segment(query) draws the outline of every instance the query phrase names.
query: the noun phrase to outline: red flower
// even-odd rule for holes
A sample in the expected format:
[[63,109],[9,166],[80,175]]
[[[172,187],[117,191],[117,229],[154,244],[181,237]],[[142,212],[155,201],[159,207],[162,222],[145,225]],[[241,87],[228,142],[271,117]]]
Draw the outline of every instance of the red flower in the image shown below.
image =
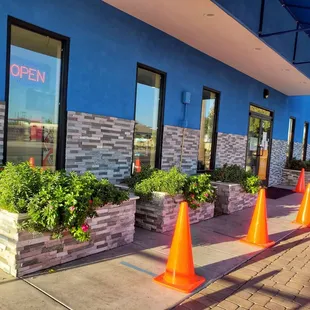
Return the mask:
[[82,232],[87,232],[89,229],[89,225],[86,223],[84,223],[81,227],[81,229],[84,231]]
[[70,212],[72,212],[76,209],[74,208],[76,207],[72,206],[69,208]]
[[205,193],[205,197],[208,197],[208,193]]
[[89,204],[92,204],[93,202],[93,200],[89,200]]

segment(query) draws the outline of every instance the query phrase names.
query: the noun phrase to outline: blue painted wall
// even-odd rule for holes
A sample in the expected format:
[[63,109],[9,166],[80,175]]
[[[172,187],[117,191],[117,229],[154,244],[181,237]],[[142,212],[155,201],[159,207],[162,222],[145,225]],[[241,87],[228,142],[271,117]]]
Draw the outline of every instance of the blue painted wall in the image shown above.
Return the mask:
[[[128,15],[97,0],[88,1],[80,0],[53,1],[31,0],[31,5],[22,0],[0,2],[0,38],[6,38],[7,30],[7,16],[10,15],[71,38],[68,93],[68,110],[78,111],[118,117],[129,119],[133,119],[134,109],[136,66],[138,62],[154,67],[167,73],[166,97],[165,106],[165,124],[170,125],[180,126],[183,115],[183,107],[181,101],[182,91],[191,91],[192,99],[189,109],[188,127],[199,129],[202,90],[203,86],[209,87],[221,91],[220,112],[218,130],[221,132],[247,135],[249,103],[252,102],[275,111],[274,138],[286,140],[288,124],[288,104],[286,96],[272,89],[268,100],[263,100],[263,90],[266,86],[259,82],[163,33],[156,29]],[[4,100],[5,76],[5,63],[6,47],[4,43],[0,47],[0,100]]]
[[[255,34],[258,35],[260,22],[261,0],[211,0],[215,3],[245,26]],[[296,29],[296,22],[285,8],[281,4],[280,0],[266,0],[265,5],[263,27],[263,34]],[[295,37],[295,33],[285,34],[262,38],[262,40],[291,63],[293,61]],[[295,62],[310,61],[309,51],[310,43],[310,39],[305,33],[300,33],[297,48],[297,49]],[[309,77],[310,77],[310,64],[305,64],[301,65],[296,65],[296,68]]]
[[[304,123],[310,121],[310,96],[296,96],[294,97],[289,97],[288,101],[289,105],[289,112],[290,116],[292,116],[296,118],[295,132],[295,142],[302,142],[303,136]],[[310,135],[308,138],[308,143],[310,143]]]

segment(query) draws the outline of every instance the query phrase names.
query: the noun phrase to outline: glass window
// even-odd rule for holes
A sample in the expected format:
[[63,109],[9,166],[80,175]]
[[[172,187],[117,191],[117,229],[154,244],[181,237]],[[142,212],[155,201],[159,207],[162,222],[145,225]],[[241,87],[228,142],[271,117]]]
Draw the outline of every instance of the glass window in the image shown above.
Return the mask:
[[9,77],[8,120],[6,154],[6,161],[15,163],[27,161],[32,157],[36,166],[41,166],[47,168],[55,169],[56,165],[56,157],[59,111],[62,42],[46,36],[12,25],[11,28],[11,36]]
[[135,118],[134,143],[133,157],[136,167],[139,159],[140,161],[140,165],[148,165],[148,166],[160,168],[159,149],[161,138],[161,119],[162,107],[161,102],[163,79],[163,75],[157,73],[144,68],[138,67],[137,80]]
[[214,92],[204,89],[203,92],[202,105],[200,127],[200,140],[199,147],[198,164],[197,171],[204,171],[214,169],[215,149],[215,132],[217,117],[218,94]]
[[308,135],[309,123],[307,122],[305,122],[304,126],[303,139],[303,143],[302,156],[302,160],[304,160],[305,161],[307,157],[307,153],[308,139]]
[[262,108],[252,105],[250,105],[250,112],[254,112],[259,114],[267,116],[271,116],[272,114],[272,112],[268,110],[266,110]]
[[287,159],[288,161],[292,159],[293,155],[294,141],[295,123],[295,118],[291,117],[289,120],[288,138],[288,142]]

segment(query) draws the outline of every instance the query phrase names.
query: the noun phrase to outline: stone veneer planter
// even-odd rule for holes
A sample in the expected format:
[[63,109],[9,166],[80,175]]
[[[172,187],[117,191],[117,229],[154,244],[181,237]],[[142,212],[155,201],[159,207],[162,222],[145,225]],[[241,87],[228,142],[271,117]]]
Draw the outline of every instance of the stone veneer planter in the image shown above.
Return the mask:
[[221,182],[211,182],[212,186],[216,187],[217,198],[215,202],[215,212],[217,215],[222,214],[228,214],[245,209],[246,208],[254,207],[257,199],[257,194],[253,194],[247,193],[243,190],[240,184],[229,183]]
[[[182,195],[172,196],[159,192],[153,192],[153,199],[150,201],[145,201],[141,200],[137,201],[136,220],[136,226],[138,226],[145,229],[162,233],[164,232],[173,230],[175,226],[178,214],[179,209],[178,207],[180,202],[185,200]],[[203,203],[200,208],[195,210],[189,209],[190,222],[191,224],[206,220],[212,218],[214,215],[214,203]]]
[[32,233],[25,231],[19,231],[18,224],[28,217],[26,214],[15,214],[0,210],[0,268],[6,272],[14,276],[22,276],[60,264],[75,260],[79,258],[104,251],[133,242],[134,234],[135,230],[134,226],[137,197],[131,197],[129,201],[124,202],[119,205],[107,205],[97,210],[98,217],[88,220],[91,232],[91,241],[80,243],[73,239],[69,233],[65,233],[64,237],[60,239],[52,239],[50,233]]
[[[299,176],[301,171],[299,170],[284,169],[282,175],[282,185],[291,186],[296,186],[298,181]],[[305,178],[306,184],[310,183],[310,173],[309,171],[305,171]]]

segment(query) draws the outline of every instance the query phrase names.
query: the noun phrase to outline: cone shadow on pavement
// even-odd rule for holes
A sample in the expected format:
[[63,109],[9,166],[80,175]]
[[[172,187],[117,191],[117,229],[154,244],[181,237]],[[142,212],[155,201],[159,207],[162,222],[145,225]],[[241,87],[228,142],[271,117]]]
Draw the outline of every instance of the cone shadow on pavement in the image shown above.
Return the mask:
[[296,187],[294,191],[297,193],[305,193],[305,171],[303,167],[300,173]]
[[258,197],[251,222],[247,236],[240,241],[265,248],[273,246],[275,242],[270,240],[268,234],[267,216],[266,197],[266,193],[265,189],[261,189],[259,193]]
[[310,227],[310,182],[307,186],[305,193],[302,200],[300,208],[295,221],[292,223],[294,223]]
[[177,221],[172,242],[165,273],[162,274],[154,278],[154,281],[169,288],[186,293],[190,293],[205,282],[205,278],[202,277],[195,274],[192,251],[192,247],[190,225],[188,209],[188,205],[187,202],[181,202]]

